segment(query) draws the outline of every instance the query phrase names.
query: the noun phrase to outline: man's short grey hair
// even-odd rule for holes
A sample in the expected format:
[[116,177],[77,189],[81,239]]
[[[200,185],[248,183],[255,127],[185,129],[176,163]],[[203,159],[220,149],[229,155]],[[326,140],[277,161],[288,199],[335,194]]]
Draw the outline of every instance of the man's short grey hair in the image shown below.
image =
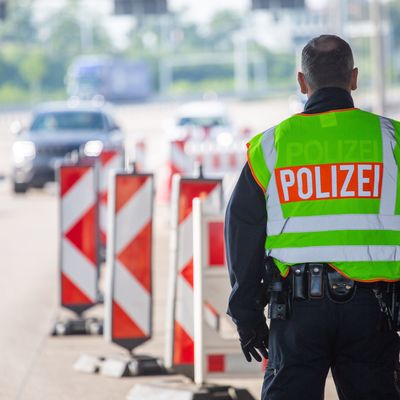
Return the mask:
[[303,49],[301,62],[302,70],[305,76],[305,80],[312,90],[315,90],[326,87],[338,87],[346,89],[350,86],[352,71],[354,67],[354,60],[352,51],[348,43],[339,37],[334,35],[322,35],[309,41]]

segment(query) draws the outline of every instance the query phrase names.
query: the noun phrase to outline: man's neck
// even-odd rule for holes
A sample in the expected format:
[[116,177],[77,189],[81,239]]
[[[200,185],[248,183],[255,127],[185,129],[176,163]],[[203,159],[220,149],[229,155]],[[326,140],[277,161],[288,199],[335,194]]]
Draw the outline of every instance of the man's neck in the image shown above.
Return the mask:
[[316,91],[311,95],[307,102],[305,106],[304,113],[309,114],[321,113],[334,110],[354,108],[354,103],[350,93],[346,90],[341,88],[333,87],[323,88]]

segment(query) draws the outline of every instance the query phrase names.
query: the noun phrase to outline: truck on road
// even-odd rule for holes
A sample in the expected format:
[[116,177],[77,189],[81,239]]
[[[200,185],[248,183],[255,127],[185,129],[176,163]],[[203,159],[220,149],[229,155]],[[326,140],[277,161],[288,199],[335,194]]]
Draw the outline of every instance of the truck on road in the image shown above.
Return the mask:
[[101,96],[104,100],[117,102],[122,101],[145,101],[151,96],[152,92],[151,72],[149,64],[144,61],[135,61],[107,56],[96,55],[98,56],[81,56],[75,59],[68,69],[66,80],[67,90],[68,94],[72,97],[77,97],[81,99],[89,100]]

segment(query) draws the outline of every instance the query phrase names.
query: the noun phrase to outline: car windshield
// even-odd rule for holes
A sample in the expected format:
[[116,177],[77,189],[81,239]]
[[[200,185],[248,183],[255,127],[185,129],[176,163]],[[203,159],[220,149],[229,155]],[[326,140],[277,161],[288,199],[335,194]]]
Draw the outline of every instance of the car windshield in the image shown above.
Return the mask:
[[222,117],[183,117],[178,120],[178,126],[192,126],[209,127],[213,127],[222,126],[227,124],[226,120]]
[[102,113],[98,112],[78,111],[67,111],[65,112],[51,112],[41,113],[36,116],[31,126],[31,131],[45,131],[66,130],[70,131],[87,130],[105,130],[105,120]]

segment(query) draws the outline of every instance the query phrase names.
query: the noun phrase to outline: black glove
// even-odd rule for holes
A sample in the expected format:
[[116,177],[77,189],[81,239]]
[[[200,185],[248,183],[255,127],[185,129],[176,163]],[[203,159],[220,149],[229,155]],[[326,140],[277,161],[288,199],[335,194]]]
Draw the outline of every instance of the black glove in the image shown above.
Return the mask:
[[238,327],[238,332],[239,334],[241,347],[247,361],[251,363],[252,357],[257,361],[261,362],[263,357],[268,359],[268,348],[269,330],[267,325],[265,321],[261,325],[255,329],[246,327]]

